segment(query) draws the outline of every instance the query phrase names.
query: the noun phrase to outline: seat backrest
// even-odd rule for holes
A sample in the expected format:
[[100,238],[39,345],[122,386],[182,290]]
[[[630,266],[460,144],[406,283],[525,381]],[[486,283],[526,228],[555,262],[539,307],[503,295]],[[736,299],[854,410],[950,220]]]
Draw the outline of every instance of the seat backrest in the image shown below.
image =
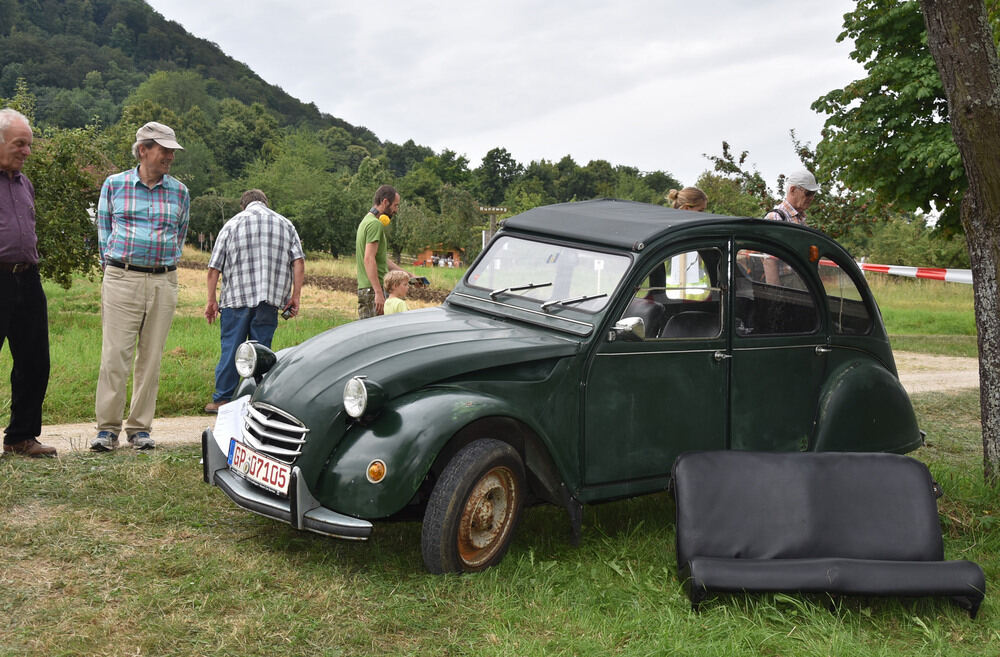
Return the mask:
[[645,336],[648,338],[656,338],[663,326],[665,313],[665,307],[660,303],[649,299],[641,298],[636,298],[629,304],[623,317],[638,317],[642,319],[644,323]]
[[943,560],[943,545],[933,481],[925,464],[903,455],[876,453],[778,453],[718,451],[684,453],[676,459],[672,472],[676,506],[676,534],[678,563],[681,568],[693,557],[764,559],[841,557],[863,559],[932,561]]
[[660,337],[671,338],[714,337],[720,335],[720,320],[718,314],[704,311],[684,311],[670,317],[660,333]]

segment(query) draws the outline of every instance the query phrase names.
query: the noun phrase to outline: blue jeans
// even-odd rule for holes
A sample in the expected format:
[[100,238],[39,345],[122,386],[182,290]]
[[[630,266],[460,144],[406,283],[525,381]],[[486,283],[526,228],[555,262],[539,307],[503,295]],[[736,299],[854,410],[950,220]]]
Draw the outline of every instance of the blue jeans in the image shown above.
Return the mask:
[[265,346],[270,347],[277,324],[278,308],[264,302],[253,308],[220,308],[221,343],[221,357],[215,371],[216,388],[213,397],[213,402],[225,402],[231,400],[239,381],[239,377],[234,361],[237,348],[248,339],[255,340]]

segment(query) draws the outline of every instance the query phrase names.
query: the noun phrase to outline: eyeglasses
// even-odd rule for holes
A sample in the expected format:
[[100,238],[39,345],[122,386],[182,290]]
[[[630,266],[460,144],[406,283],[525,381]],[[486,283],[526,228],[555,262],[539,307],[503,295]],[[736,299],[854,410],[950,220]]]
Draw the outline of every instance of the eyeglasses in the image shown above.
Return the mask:
[[815,196],[817,192],[813,191],[807,190],[803,188],[802,190],[806,198],[811,198]]

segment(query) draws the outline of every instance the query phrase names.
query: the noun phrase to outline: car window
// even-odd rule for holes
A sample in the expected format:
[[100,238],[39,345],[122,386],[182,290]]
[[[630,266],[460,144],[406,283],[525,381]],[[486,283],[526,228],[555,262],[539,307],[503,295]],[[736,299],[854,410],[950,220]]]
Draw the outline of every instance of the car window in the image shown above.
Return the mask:
[[621,317],[637,317],[643,320],[643,328],[646,340],[665,338],[710,338],[719,336],[722,331],[722,294],[719,286],[720,270],[724,259],[719,249],[710,248],[671,254],[656,264],[636,292],[635,296]]
[[835,333],[850,335],[860,335],[867,334],[873,326],[873,319],[865,304],[860,290],[854,281],[838,264],[828,257],[820,258],[818,270],[827,295],[827,305],[832,327]]
[[546,310],[565,308],[593,312],[605,307],[631,263],[629,257],[573,247],[529,240],[517,237],[503,236],[492,242],[487,252],[467,275],[466,282],[473,287],[489,290],[491,298],[498,299],[520,297],[547,304]]
[[802,274],[788,262],[769,252],[740,248],[737,252],[733,291],[735,332],[741,336],[757,336],[813,333],[820,328],[820,317],[817,300],[809,289]]

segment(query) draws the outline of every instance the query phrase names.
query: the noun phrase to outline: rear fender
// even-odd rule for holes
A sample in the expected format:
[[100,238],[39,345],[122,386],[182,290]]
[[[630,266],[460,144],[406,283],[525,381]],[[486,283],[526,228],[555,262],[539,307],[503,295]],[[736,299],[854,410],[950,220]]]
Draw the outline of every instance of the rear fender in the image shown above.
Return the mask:
[[895,375],[880,365],[870,360],[857,359],[841,364],[828,378],[820,397],[817,431],[813,450],[818,451],[879,451],[905,453],[917,448],[923,443],[910,399]]

